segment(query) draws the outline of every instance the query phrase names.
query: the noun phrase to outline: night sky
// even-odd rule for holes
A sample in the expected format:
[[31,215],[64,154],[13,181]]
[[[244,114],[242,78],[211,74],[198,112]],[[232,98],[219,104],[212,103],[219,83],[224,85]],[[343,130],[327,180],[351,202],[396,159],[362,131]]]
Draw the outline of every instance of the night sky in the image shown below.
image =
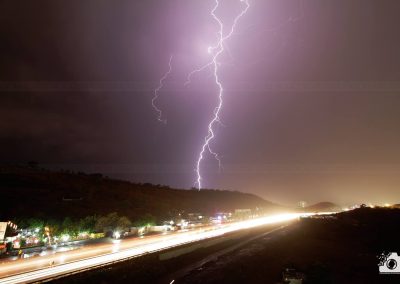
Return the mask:
[[[187,73],[209,61],[207,47],[216,41],[217,26],[210,16],[213,0],[72,1],[10,1],[0,1],[0,158],[6,163],[25,163],[33,159],[48,167],[98,172],[114,177],[190,189],[195,183],[194,167],[216,102],[216,88],[209,69],[195,75],[191,85],[184,87]],[[324,200],[347,204],[354,202],[400,203],[400,81],[400,2],[396,0],[250,0],[251,7],[240,23],[236,32],[226,45],[227,52],[221,57],[220,76],[226,90],[221,118],[223,125],[216,128],[217,136],[212,145],[222,158],[223,168],[219,171],[217,162],[209,154],[202,166],[205,187],[236,190],[255,193],[269,200],[286,204],[294,204],[302,199],[310,203]],[[151,105],[152,92],[167,68],[171,53],[173,69],[157,102],[168,122],[166,126],[158,121]],[[234,0],[221,0],[220,14],[228,27],[241,6]]]

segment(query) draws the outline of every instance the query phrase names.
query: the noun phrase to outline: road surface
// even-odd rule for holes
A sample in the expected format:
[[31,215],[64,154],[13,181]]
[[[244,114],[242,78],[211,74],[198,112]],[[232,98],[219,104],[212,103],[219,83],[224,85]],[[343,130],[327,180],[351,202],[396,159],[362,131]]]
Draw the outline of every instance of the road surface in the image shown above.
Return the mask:
[[190,231],[182,231],[170,234],[123,240],[116,240],[110,244],[100,244],[85,246],[80,249],[58,253],[53,255],[36,257],[3,263],[0,266],[0,283],[4,284],[33,282],[47,279],[51,279],[85,271],[98,267],[136,257],[149,253],[161,251],[170,248],[219,236],[244,229],[252,228],[268,224],[277,224],[297,219],[303,215],[313,215],[313,213],[292,213],[288,214],[281,214],[238,222],[201,228]]

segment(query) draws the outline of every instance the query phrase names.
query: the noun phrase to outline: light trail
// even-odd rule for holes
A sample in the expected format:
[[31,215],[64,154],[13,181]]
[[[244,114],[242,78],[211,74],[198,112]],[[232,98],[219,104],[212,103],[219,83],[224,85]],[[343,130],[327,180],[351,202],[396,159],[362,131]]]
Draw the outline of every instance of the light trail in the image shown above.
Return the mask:
[[214,110],[214,114],[208,125],[208,132],[200,151],[196,165],[196,169],[195,170],[197,175],[196,184],[199,190],[202,188],[201,163],[204,158],[205,152],[207,151],[212,154],[221,166],[221,162],[217,153],[212,150],[210,144],[215,136],[215,132],[214,128],[215,124],[220,122],[220,118],[219,116],[223,106],[223,97],[224,89],[219,77],[219,70],[218,68],[220,64],[218,61],[219,56],[225,52],[224,45],[234,32],[238,22],[246,13],[250,7],[248,0],[239,0],[240,2],[245,4],[245,5],[240,14],[235,17],[231,28],[228,33],[224,36],[224,25],[221,19],[215,14],[220,4],[219,0],[215,0],[215,5],[211,11],[210,14],[217,23],[219,27],[218,33],[218,40],[215,46],[209,46],[208,51],[212,56],[212,60],[202,67],[193,71],[189,74],[185,84],[189,84],[192,76],[196,73],[212,66],[215,83],[218,89],[218,103]]
[[157,114],[157,120],[165,124],[167,123],[167,120],[163,118],[162,112],[160,108],[156,105],[156,100],[158,99],[160,90],[163,88],[164,84],[164,82],[170,74],[172,70],[172,63],[173,55],[171,55],[169,61],[169,65],[168,63],[169,68],[167,72],[162,76],[157,87],[154,91],[152,101],[151,101],[153,109],[154,109]]
[[[302,216],[306,216],[317,215],[314,213],[290,213],[275,215],[217,226],[190,231],[176,233],[169,235],[161,235],[143,239],[126,240],[126,246],[123,241],[117,245],[125,248],[111,253],[112,246],[107,246],[108,252],[100,250],[97,255],[77,260],[73,258],[76,252],[72,251],[67,253],[50,257],[27,259],[25,263],[31,263],[28,269],[23,267],[25,260],[17,261],[0,265],[0,274],[9,276],[0,279],[0,283],[8,284],[34,282],[52,279],[70,274],[82,272],[87,270],[147,254],[160,251],[190,243],[217,237],[240,230],[253,228],[270,224],[277,224],[295,220]],[[49,267],[48,260],[57,260],[57,265]],[[319,214],[333,214],[331,212]],[[65,260],[71,261],[65,264]],[[19,273],[15,275],[10,275],[14,273]]]

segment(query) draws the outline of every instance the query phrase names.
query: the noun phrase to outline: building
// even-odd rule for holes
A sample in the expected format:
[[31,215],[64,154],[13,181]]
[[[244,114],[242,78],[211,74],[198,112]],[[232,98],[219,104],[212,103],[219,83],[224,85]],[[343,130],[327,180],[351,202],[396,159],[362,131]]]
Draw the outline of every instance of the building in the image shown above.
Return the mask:
[[7,230],[8,222],[0,222],[0,243],[4,242],[6,230]]
[[17,225],[13,223],[10,221],[7,222],[0,222],[0,254],[6,252],[7,248],[7,243],[12,243],[12,247],[13,246],[17,245],[18,248],[20,242],[16,241],[17,237]]

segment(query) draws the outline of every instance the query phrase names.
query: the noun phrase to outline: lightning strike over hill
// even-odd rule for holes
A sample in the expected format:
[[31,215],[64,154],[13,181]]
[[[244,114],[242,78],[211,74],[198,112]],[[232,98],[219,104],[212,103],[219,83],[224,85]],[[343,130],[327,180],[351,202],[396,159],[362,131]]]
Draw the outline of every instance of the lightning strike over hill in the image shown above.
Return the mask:
[[208,52],[212,55],[212,60],[202,67],[191,72],[189,75],[185,84],[189,84],[191,79],[192,75],[205,69],[211,66],[217,89],[218,87],[218,103],[214,110],[214,114],[208,125],[208,132],[200,151],[196,165],[196,169],[195,170],[197,175],[196,184],[199,190],[202,188],[201,163],[207,150],[211,154],[221,163],[217,153],[212,150],[210,144],[215,137],[215,133],[214,126],[218,123],[220,123],[220,118],[219,116],[223,106],[223,98],[224,90],[223,85],[218,75],[219,73],[219,68],[220,63],[218,61],[219,56],[225,52],[224,45],[234,32],[238,22],[246,13],[250,7],[248,0],[238,0],[242,3],[244,3],[244,7],[241,11],[235,18],[231,27],[227,34],[225,32],[226,28],[223,22],[216,14],[216,12],[220,5],[219,0],[215,0],[215,5],[210,12],[210,14],[217,23],[219,28],[218,33],[218,40],[216,44],[208,48]]
[[164,82],[170,74],[172,70],[172,63],[173,55],[171,55],[169,61],[169,68],[167,72],[162,76],[157,87],[154,91],[152,100],[151,102],[153,107],[157,114],[157,120],[165,124],[167,123],[167,120],[163,118],[162,112],[160,108],[156,105],[156,100],[158,99],[160,90],[163,88],[164,84]]

